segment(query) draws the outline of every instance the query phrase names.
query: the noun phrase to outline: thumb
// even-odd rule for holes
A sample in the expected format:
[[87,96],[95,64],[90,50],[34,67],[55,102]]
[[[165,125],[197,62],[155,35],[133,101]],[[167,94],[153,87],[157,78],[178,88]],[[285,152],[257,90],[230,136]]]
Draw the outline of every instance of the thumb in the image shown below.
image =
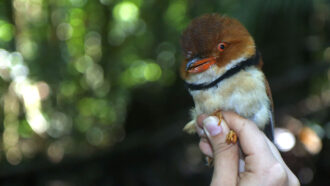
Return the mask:
[[238,149],[238,144],[226,144],[226,137],[229,132],[229,128],[223,118],[219,126],[219,119],[214,116],[208,116],[203,122],[204,125],[203,128],[212,147],[213,152],[214,164],[214,170],[213,177],[211,185],[236,185],[238,172],[238,162],[239,158]]

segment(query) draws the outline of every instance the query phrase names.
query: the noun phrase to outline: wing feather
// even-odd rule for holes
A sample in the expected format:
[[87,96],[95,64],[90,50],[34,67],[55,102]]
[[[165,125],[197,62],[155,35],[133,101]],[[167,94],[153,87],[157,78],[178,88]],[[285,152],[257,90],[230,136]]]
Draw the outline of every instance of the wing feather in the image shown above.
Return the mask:
[[270,102],[270,110],[269,123],[267,123],[264,129],[264,132],[269,139],[273,142],[274,142],[274,124],[275,126],[274,117],[274,109],[272,96],[269,84],[266,78],[264,78],[265,85],[266,89],[266,92]]

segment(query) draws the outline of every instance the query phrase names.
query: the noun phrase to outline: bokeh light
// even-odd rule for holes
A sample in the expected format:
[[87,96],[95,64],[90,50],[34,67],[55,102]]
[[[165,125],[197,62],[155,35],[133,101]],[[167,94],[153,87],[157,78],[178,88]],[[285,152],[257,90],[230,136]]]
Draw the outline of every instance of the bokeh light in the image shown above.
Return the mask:
[[173,1],[175,2],[171,3],[167,10],[165,14],[165,18],[166,20],[174,29],[181,30],[185,27],[186,23],[185,17],[187,5],[187,1],[183,0],[179,0],[177,1]]
[[55,143],[50,144],[47,150],[47,154],[50,160],[55,163],[59,163],[63,158],[64,154],[64,150],[62,144],[58,142],[53,142]]
[[124,2],[122,2],[117,4],[114,8],[113,11],[114,18],[118,21],[125,21],[130,22],[134,21],[138,18],[139,10],[137,6],[133,3],[128,1]]
[[308,152],[312,154],[317,154],[321,151],[322,147],[322,142],[320,138],[317,134],[317,133],[312,130],[312,129],[308,127],[304,127],[301,131],[299,135],[299,137],[300,141],[301,141]]
[[297,175],[299,179],[302,184],[308,184],[313,180],[314,174],[312,169],[308,167],[306,167],[302,168],[300,171],[299,169],[298,175]]
[[57,37],[61,40],[67,40],[71,38],[73,34],[73,29],[71,25],[67,23],[62,23],[57,26],[56,34],[57,32]]
[[14,33],[14,29],[12,25],[0,19],[0,41],[7,42],[11,41],[13,39]]
[[276,128],[274,132],[274,141],[277,147],[280,151],[285,152],[290,151],[295,145],[296,141],[294,136],[289,130],[280,128]]
[[146,61],[135,61],[132,65],[131,67],[130,67],[123,73],[122,78],[122,82],[127,86],[133,86],[141,84],[150,81],[155,81],[159,80],[162,74],[162,71],[160,67],[157,63]]

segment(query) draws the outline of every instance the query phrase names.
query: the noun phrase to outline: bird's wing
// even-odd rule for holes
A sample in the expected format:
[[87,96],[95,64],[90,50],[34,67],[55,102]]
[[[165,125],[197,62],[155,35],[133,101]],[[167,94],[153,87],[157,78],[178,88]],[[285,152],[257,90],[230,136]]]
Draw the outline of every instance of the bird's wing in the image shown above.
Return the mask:
[[273,113],[273,109],[271,109],[272,111],[272,113],[270,113],[270,117],[269,121],[265,126],[263,131],[269,139],[270,141],[274,142],[274,124]]
[[264,132],[269,139],[270,140],[273,142],[274,142],[274,124],[275,126],[274,119],[274,114],[273,116],[274,110],[273,101],[271,92],[269,84],[266,78],[264,80],[265,82],[266,92],[270,102],[270,111],[269,121],[266,125],[264,129]]

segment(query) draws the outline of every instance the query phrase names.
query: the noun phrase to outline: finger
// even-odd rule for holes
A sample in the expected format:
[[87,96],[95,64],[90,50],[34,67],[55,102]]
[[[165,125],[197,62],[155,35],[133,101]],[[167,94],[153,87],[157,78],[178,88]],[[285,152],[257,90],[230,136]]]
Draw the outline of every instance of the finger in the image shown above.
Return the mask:
[[199,145],[199,147],[203,154],[209,157],[213,158],[213,153],[211,145],[206,138],[201,138]]
[[264,135],[264,138],[268,145],[271,150],[271,151],[277,160],[277,161],[281,163],[281,164],[285,169],[288,177],[289,185],[296,186],[294,185],[299,185],[299,182],[297,178],[292,171],[291,171],[282,158],[278,150],[272,142]]
[[265,142],[266,140],[267,144],[269,147],[272,153],[276,159],[278,161],[285,166],[286,166],[286,165],[283,160],[279,152],[272,142],[264,135],[264,137],[263,135]]
[[[256,179],[268,172],[270,175],[268,176],[273,176],[273,179],[267,180],[268,175],[265,177],[267,182],[277,181],[285,183],[289,183],[289,185],[300,185],[297,179],[294,175],[288,168],[281,157],[279,153],[275,147],[268,139],[258,128],[255,123],[249,120],[243,118],[232,112],[223,112],[224,119],[228,122],[228,126],[237,133],[238,137],[240,141],[242,151],[245,153],[246,172],[242,173],[243,177],[250,175],[250,177],[254,175]],[[255,174],[248,174],[252,172]]]
[[203,129],[196,125],[196,130],[198,135],[202,138],[206,138],[206,135]]
[[203,129],[203,120],[208,116],[205,114],[200,115],[198,116],[196,122],[197,120],[196,125],[197,134],[201,137],[207,138],[206,137],[206,135]]
[[201,114],[203,115],[199,115],[197,118],[197,127],[203,128],[203,121],[209,116],[205,114]]
[[213,179],[211,185],[236,185],[237,180],[238,168],[238,144],[226,144],[226,136],[229,132],[229,129],[224,120],[218,126],[219,119],[214,116],[208,116],[203,122],[204,126],[204,130],[212,146],[213,151],[214,163],[214,168]]
[[[249,159],[250,163],[263,166],[261,162],[267,162],[271,164],[274,163],[275,159],[273,156],[271,151],[263,137],[264,135],[258,128],[255,123],[247,119],[241,117],[235,113],[231,112],[223,112],[224,119],[227,121],[229,127],[237,133],[240,143],[242,150],[246,156],[251,156]],[[248,164],[248,162],[245,163]]]

